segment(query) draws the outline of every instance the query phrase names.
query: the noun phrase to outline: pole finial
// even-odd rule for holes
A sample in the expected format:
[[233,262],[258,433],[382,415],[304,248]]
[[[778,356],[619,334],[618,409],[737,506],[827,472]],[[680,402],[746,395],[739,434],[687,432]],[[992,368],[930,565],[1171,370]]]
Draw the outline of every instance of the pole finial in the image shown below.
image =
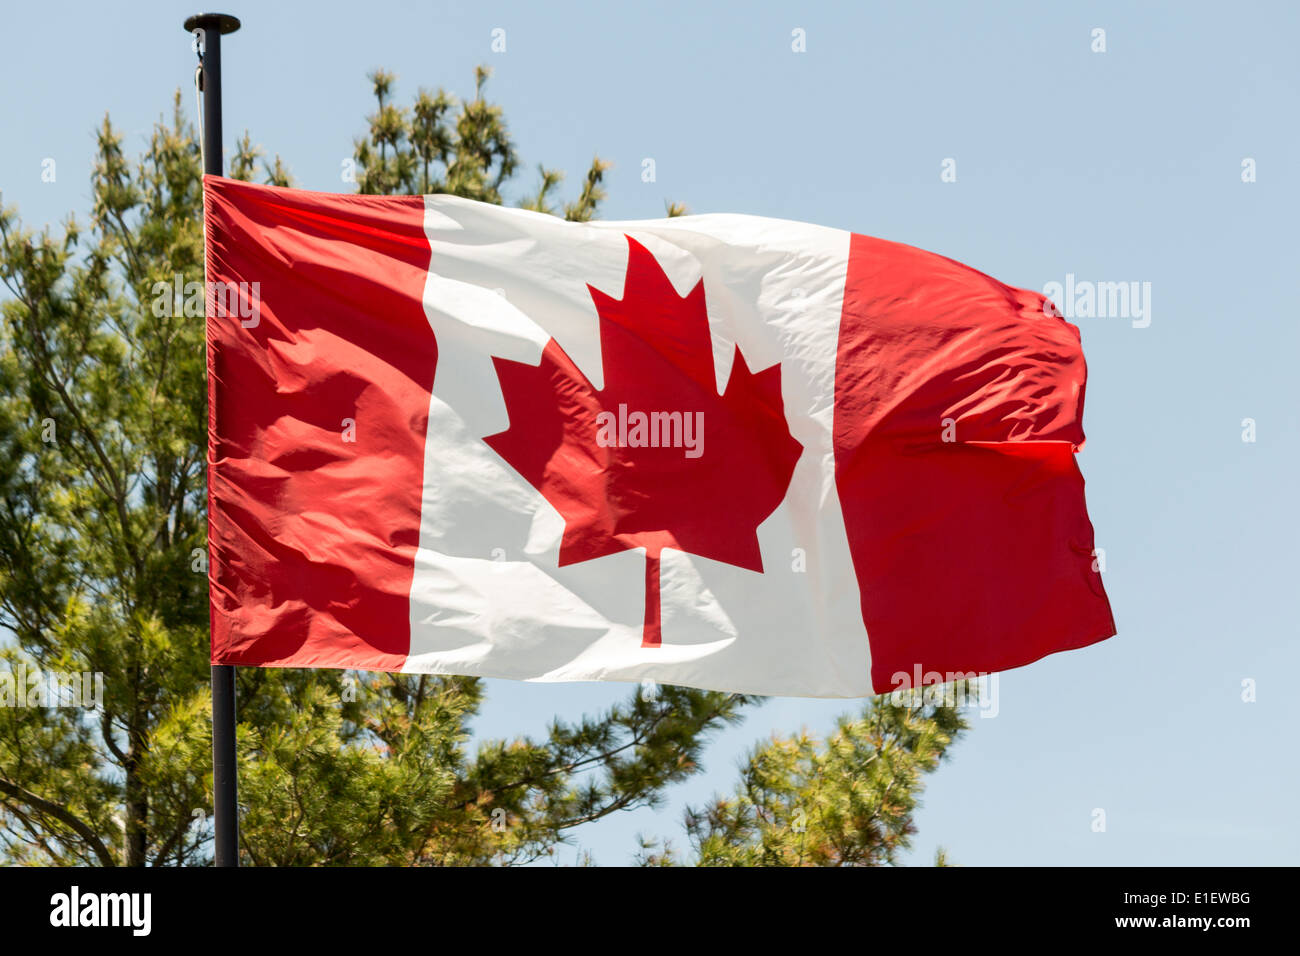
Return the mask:
[[241,24],[239,19],[231,15],[218,13],[200,13],[188,17],[184,22],[184,29],[188,32],[192,32],[197,29],[215,29],[223,35],[235,32],[240,28]]

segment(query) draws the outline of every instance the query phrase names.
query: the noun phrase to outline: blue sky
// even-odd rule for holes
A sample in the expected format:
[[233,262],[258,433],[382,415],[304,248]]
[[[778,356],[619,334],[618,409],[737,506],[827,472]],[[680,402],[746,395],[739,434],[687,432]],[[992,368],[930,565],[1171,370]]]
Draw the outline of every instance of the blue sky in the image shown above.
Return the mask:
[[[1082,465],[1119,636],[1001,676],[998,717],[980,719],[928,785],[911,863],[929,863],[938,844],[961,864],[1293,864],[1299,852],[1296,749],[1285,722],[1286,679],[1296,663],[1297,392],[1296,209],[1300,207],[1300,62],[1294,51],[1300,8],[1286,4],[1145,4],[531,3],[235,4],[221,8],[245,21],[224,46],[226,144],[244,131],[284,159],[301,187],[347,192],[339,171],[372,105],[365,74],[379,65],[399,75],[399,99],[424,86],[469,93],[476,63],[494,68],[488,94],[502,105],[528,169],[541,162],[568,170],[570,197],[594,152],[612,161],[604,219],[660,216],[667,198],[701,212],[727,211],[798,219],[902,241],[952,257],[1026,289],[1077,280],[1150,282],[1150,325],[1119,317],[1077,318],[1090,368]],[[194,3],[135,3],[108,17],[99,5],[46,2],[6,8],[6,55],[0,59],[0,191],[31,226],[88,213],[94,129],[106,110],[136,149],[179,86],[192,110],[194,57],[180,24]],[[629,860],[637,831],[681,839],[681,807],[731,787],[744,750],[772,732],[823,731],[854,702],[773,699],[716,740],[700,778],[678,789],[663,810],[623,813],[577,834],[600,864]],[[626,695],[623,685],[533,685],[493,681],[478,734],[541,733],[552,716],[594,710]],[[657,182],[641,182],[643,158],[655,159]],[[792,30],[806,31],[806,53],[791,50]],[[505,29],[506,52],[491,51],[493,29]],[[55,183],[41,181],[44,159],[57,161]],[[1241,181],[1245,158],[1255,160],[1256,182]],[[1094,809],[1106,810],[1106,832],[1093,832]],[[940,180],[947,159],[956,160],[956,182]],[[1256,702],[1242,701],[1243,680],[1255,681]],[[1095,28],[1105,29],[1106,52],[1093,52]],[[1242,441],[1245,418],[1255,420],[1256,441]],[[510,199],[536,188],[525,173]]]

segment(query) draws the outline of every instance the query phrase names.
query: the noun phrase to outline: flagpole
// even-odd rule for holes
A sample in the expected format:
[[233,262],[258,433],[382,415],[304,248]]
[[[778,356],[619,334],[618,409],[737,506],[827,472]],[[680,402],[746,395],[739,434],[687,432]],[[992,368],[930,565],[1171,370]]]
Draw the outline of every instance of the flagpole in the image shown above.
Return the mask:
[[[213,664],[211,668],[213,755],[214,820],[215,830],[214,865],[220,867],[238,866],[238,834],[235,689],[235,667]],[[239,30],[240,20],[227,14],[200,13],[185,20],[184,29],[191,34],[198,33],[201,45],[200,60],[202,99],[202,138],[204,174],[223,175],[222,138],[221,62],[221,36]]]

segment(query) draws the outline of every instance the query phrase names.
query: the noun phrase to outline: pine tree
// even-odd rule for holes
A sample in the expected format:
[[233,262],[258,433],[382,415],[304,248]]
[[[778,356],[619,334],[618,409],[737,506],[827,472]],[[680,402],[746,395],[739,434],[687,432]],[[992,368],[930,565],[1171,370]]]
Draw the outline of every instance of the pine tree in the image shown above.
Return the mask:
[[[794,866],[872,866],[898,863],[900,852],[909,848],[924,775],[934,771],[968,725],[957,704],[973,689],[962,683],[893,698],[888,695],[871,700],[857,719],[841,718],[834,732],[821,742],[805,733],[775,739],[755,749],[744,766],[735,794],[686,813],[686,828],[696,862],[701,865]],[[948,865],[945,852],[939,850],[935,865]]]

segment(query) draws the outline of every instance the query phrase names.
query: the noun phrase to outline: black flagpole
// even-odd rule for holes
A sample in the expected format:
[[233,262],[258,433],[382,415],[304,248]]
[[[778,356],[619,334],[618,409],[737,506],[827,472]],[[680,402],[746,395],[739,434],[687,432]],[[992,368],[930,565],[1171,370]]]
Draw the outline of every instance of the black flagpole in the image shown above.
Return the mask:
[[[227,665],[211,665],[214,790],[215,867],[234,867],[238,865],[238,836],[235,689],[235,667]],[[221,76],[221,36],[239,30],[240,21],[231,15],[202,13],[185,19],[184,29],[191,34],[198,33],[201,45],[202,139],[205,174],[223,175]]]

